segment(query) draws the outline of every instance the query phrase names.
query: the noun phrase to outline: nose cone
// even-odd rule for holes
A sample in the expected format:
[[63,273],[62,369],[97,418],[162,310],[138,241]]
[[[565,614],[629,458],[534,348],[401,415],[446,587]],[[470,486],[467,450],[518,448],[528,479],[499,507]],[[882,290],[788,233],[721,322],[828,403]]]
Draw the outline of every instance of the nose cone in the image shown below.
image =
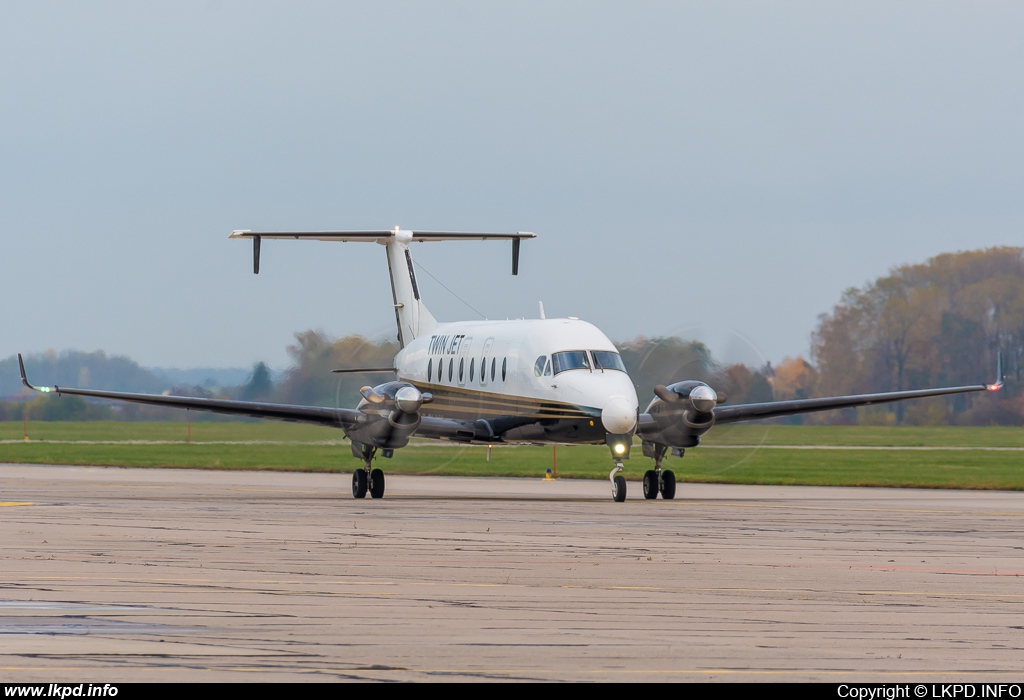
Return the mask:
[[631,432],[636,427],[636,405],[621,397],[614,397],[607,402],[602,410],[601,419],[603,425],[610,434],[623,434]]

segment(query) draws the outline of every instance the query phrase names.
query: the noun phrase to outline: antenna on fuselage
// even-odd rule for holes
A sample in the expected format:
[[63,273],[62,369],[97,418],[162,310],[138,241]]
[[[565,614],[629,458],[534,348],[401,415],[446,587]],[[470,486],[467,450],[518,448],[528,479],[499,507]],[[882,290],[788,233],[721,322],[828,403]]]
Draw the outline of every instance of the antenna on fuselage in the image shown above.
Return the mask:
[[542,320],[546,319],[543,302],[542,301],[538,301],[539,307],[540,319]]

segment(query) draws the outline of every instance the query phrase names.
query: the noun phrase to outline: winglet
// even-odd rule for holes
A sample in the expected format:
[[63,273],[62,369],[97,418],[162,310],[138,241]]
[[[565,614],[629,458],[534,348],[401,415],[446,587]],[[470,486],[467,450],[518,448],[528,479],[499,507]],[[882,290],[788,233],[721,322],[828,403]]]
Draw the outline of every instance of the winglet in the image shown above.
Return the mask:
[[56,391],[56,387],[52,388],[43,386],[44,387],[38,387],[31,385],[27,379],[24,362],[21,354],[19,352],[18,357],[21,380],[24,386],[34,391],[45,393],[50,393]]
[[51,391],[49,387],[35,387],[29,384],[29,378],[25,376],[25,361],[22,357],[22,353],[17,353],[17,365],[18,369],[22,370],[22,384],[23,384],[34,391],[40,391],[47,394]]
[[20,371],[21,380],[24,385],[25,386],[30,389],[36,389],[28,381],[26,376],[26,372],[22,356],[19,352],[18,355],[18,359]]
[[1003,386],[1003,381],[1004,377],[1002,363],[1002,357],[1001,352],[997,352],[997,377],[995,383],[986,385],[986,389],[991,392],[999,391]]

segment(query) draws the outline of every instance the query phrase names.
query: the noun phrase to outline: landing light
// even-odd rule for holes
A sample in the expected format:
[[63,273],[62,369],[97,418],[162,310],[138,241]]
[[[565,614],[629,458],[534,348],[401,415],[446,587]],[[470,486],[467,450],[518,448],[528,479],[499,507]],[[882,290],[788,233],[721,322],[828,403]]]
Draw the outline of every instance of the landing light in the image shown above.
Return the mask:
[[625,453],[626,449],[626,445],[620,442],[615,444],[613,450],[617,455],[621,455]]

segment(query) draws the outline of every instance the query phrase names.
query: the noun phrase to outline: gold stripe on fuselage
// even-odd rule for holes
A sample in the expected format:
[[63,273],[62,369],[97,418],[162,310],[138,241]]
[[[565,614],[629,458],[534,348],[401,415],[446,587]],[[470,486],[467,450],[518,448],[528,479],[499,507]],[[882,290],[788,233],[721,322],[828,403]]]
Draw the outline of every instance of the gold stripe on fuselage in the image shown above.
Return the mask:
[[426,383],[412,382],[422,391],[431,393],[434,398],[432,402],[424,406],[423,414],[463,418],[467,417],[492,418],[503,416],[535,418],[539,420],[554,419],[595,419],[600,417],[600,410],[561,402],[477,391],[473,389]]

